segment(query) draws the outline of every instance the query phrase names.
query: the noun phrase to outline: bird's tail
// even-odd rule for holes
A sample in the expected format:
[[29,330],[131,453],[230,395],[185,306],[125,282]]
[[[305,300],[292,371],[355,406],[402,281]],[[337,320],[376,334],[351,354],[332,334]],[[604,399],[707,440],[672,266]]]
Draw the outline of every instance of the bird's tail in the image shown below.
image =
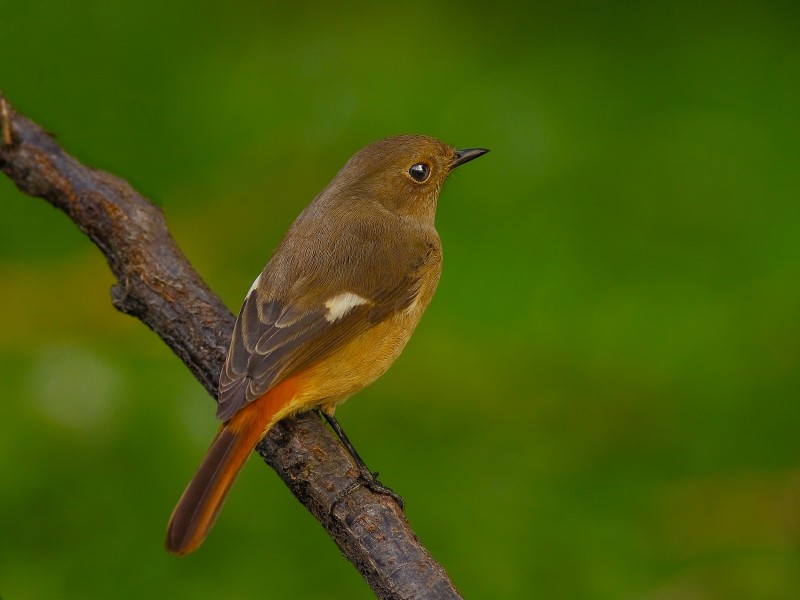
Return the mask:
[[197,472],[185,490],[173,512],[167,528],[166,547],[168,551],[178,555],[190,553],[199,547],[212,527],[231,486],[252,451],[276,420],[276,416],[290,403],[294,396],[294,386],[284,385],[290,381],[284,381],[262,397],[245,406],[221,427],[205,456]]

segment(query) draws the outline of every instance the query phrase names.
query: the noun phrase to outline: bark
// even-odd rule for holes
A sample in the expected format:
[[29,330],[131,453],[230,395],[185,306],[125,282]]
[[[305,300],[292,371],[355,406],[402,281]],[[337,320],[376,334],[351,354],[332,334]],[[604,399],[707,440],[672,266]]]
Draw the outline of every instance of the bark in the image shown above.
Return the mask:
[[[193,268],[171,237],[161,209],[135,191],[127,182],[111,174],[84,166],[66,152],[42,128],[15,111],[0,93],[0,169],[26,194],[42,198],[65,213],[102,251],[117,281],[111,291],[112,303],[118,310],[138,318],[162,338],[212,396],[216,397],[218,378],[228,348],[234,318]],[[357,483],[358,468],[331,432],[313,412],[277,423],[256,450],[278,474],[295,496],[317,519],[380,599],[434,598],[461,598],[445,572],[419,541],[399,507],[391,498],[359,485],[348,494],[342,495]]]

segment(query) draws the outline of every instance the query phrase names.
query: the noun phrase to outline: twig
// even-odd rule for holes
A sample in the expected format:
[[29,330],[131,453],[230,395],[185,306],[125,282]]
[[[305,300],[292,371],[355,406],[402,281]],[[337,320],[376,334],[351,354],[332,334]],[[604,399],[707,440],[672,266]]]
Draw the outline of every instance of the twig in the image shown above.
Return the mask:
[[12,141],[11,128],[7,103],[4,97],[0,96],[0,119],[2,122],[2,135],[3,145],[11,145]]
[[[143,321],[181,358],[202,385],[215,397],[218,376],[226,354],[234,320],[219,298],[207,287],[172,239],[160,209],[136,192],[126,181],[105,172],[87,168],[65,152],[42,128],[14,111],[0,95],[4,147],[0,147],[0,167],[25,194],[41,197],[64,212],[102,250],[117,281],[111,292],[114,307]],[[359,472],[350,457],[316,415],[309,413],[279,423],[258,447],[259,454],[273,467],[300,502],[315,516],[380,599],[434,598],[453,599],[461,598],[444,570],[418,541],[406,519],[393,500],[360,486],[334,506],[334,500],[352,485]]]

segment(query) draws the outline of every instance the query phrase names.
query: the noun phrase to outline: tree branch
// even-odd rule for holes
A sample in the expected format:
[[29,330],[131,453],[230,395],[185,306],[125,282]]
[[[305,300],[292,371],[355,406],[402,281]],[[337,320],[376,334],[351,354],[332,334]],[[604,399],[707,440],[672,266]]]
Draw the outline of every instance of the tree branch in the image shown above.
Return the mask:
[[[24,193],[42,198],[66,213],[103,253],[117,281],[111,292],[114,307],[145,322],[178,356],[208,391],[216,398],[218,377],[226,355],[235,319],[194,270],[175,243],[168,230],[161,210],[135,191],[126,181],[105,172],[88,168],[66,153],[41,127],[14,111],[0,92],[0,168]],[[355,484],[359,471],[348,454],[316,415],[308,413],[278,423],[256,450],[279,475],[295,496],[318,520],[380,599],[436,598],[461,598],[446,574],[417,539],[403,513],[392,499],[360,486],[334,505],[335,500]]]

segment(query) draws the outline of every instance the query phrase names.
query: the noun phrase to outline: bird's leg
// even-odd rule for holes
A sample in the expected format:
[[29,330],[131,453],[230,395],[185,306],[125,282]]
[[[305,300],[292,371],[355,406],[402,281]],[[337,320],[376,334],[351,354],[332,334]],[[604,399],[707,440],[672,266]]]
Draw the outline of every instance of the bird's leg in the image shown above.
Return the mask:
[[[334,416],[319,408],[318,412],[328,423],[337,435],[345,448],[356,463],[361,473],[361,479],[365,485],[375,492],[392,497],[398,504],[401,509],[404,509],[404,501],[402,497],[391,489],[380,482],[377,478],[379,474],[378,472],[373,472],[369,469],[352,444],[343,429]],[[353,491],[354,487],[346,490],[341,496],[345,496]],[[333,504],[335,505],[341,498],[337,497]]]

